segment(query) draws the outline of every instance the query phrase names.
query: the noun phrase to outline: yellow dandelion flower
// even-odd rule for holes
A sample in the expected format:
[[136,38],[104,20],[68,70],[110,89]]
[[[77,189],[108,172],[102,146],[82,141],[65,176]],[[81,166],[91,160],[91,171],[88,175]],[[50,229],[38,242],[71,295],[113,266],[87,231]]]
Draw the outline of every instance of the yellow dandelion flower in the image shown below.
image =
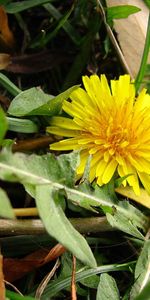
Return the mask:
[[50,149],[55,150],[81,150],[80,155],[80,164],[77,169],[77,174],[79,179],[83,174],[89,155],[91,155],[90,170],[89,179],[91,183],[95,178],[98,185],[107,184],[111,179],[114,173],[117,171],[120,177],[128,176],[123,181],[124,187],[127,184],[132,187],[136,195],[140,194],[139,181],[141,181],[146,190],[150,193],[150,95],[147,94],[144,88],[136,98],[134,84],[130,82],[130,76],[126,75],[120,76],[118,80],[112,80],[109,85],[105,75],[101,75],[100,78],[96,75],[89,76],[83,76],[83,82],[85,89],[79,88],[71,93],[70,101],[64,101],[62,109],[72,118],[57,116],[52,118],[51,125],[46,129],[50,133],[58,135],[68,138],[50,145]]

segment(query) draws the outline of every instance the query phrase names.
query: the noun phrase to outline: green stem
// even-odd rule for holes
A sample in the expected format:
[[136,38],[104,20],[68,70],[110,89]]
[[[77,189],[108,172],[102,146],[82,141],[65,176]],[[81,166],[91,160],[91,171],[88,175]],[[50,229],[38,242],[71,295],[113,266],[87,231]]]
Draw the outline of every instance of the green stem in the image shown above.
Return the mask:
[[150,14],[149,12],[149,17],[148,22],[146,38],[145,43],[143,54],[140,67],[138,74],[136,78],[135,83],[136,92],[138,92],[139,89],[144,77],[147,63],[148,55],[149,55],[150,43]]

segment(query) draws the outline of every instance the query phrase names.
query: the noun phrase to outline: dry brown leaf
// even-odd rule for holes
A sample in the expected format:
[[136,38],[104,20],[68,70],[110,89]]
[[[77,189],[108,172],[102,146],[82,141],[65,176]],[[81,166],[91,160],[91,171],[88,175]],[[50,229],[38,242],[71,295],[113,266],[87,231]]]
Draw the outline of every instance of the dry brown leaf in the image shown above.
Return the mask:
[[54,260],[63,254],[66,250],[62,245],[58,243],[59,244],[55,244],[57,245],[53,247],[47,255],[42,262],[42,264],[44,264],[50,261]]
[[11,62],[11,56],[9,54],[5,53],[0,53],[0,70],[2,70],[6,68]]
[[60,255],[66,251],[64,247],[62,245],[58,244],[50,250],[46,249],[41,249],[34,252],[21,259],[5,258],[4,259],[4,276],[6,281],[13,282],[21,278],[28,273],[38,268],[55,259],[60,256]]
[[11,283],[5,280],[4,279],[5,284],[12,288],[15,292],[22,296],[24,295],[18,290],[16,286],[15,286]]
[[11,64],[8,65],[7,71],[15,73],[26,74],[32,74],[41,72],[46,71],[52,69],[58,65],[69,61],[69,59],[67,55],[62,53],[46,50],[37,53],[31,54],[25,54],[16,56],[12,56],[11,60]]
[[12,49],[14,48],[14,43],[15,45],[13,33],[12,32],[9,27],[8,22],[8,18],[6,13],[3,7],[4,6],[0,6],[0,45],[5,48]]
[[0,255],[0,298],[1,300],[5,300],[5,286],[4,282],[3,269],[3,257],[4,256]]
[[[148,22],[149,10],[142,0],[106,0],[107,5],[108,7],[120,5],[133,5],[138,7],[142,10],[139,12],[131,15],[127,18],[114,20],[114,28],[118,35],[118,40],[128,66],[131,71],[131,75],[134,79],[135,78],[139,70],[145,42],[147,27]],[[150,55],[148,61],[150,64]]]
[[57,269],[60,265],[59,259],[58,258],[54,266],[50,272],[44,277],[42,281],[38,287],[36,291],[35,298],[37,299],[41,299],[41,297],[47,285],[51,279],[54,275]]

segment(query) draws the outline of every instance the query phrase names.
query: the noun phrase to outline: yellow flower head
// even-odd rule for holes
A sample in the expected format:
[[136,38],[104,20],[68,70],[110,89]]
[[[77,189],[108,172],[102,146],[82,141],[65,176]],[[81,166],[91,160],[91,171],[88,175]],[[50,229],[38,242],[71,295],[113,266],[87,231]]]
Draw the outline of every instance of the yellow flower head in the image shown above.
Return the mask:
[[80,178],[84,171],[88,157],[91,155],[89,179],[91,183],[96,178],[98,185],[108,184],[116,170],[121,177],[127,176],[123,182],[124,186],[128,183],[137,195],[140,193],[139,184],[139,178],[146,190],[150,193],[150,95],[146,94],[146,89],[142,90],[137,98],[135,96],[135,89],[134,84],[130,82],[130,75],[119,76],[119,80],[112,80],[109,88],[105,75],[101,75],[100,78],[96,75],[82,77],[85,89],[79,88],[71,93],[70,97],[71,101],[64,101],[63,106],[63,110],[73,118],[59,117],[52,117],[51,126],[47,128],[48,132],[69,138],[55,143],[49,147],[53,150],[81,150],[80,155],[80,164],[77,169],[77,174]]

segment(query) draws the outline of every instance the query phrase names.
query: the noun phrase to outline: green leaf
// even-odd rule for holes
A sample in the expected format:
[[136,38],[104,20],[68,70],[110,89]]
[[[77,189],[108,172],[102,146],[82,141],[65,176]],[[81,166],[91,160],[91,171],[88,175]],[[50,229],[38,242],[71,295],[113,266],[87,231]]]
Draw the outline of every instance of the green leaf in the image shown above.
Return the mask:
[[109,222],[112,227],[115,227],[131,235],[140,239],[144,240],[144,236],[142,234],[133,223],[131,219],[130,221],[129,218],[119,212],[114,210],[114,213],[112,214],[108,213],[106,214],[108,222]]
[[34,133],[38,132],[38,125],[32,121],[27,119],[22,119],[7,117],[8,125],[8,130],[16,132],[25,133]]
[[64,213],[61,206],[61,197],[56,192],[54,193],[52,188],[48,186],[36,186],[36,202],[39,212],[39,214],[48,233],[52,236],[57,240],[69,250],[79,259],[85,264],[92,267],[96,266],[96,262],[89,246],[86,241],[78,231],[76,231],[67,218]]
[[19,2],[19,1],[11,3],[5,5],[5,8],[7,13],[11,13],[13,14],[18,13],[27,9],[40,5],[50,2],[50,0],[26,0],[28,1],[23,1]]
[[150,8],[150,0],[144,0],[145,4]]
[[64,92],[55,97],[52,96],[44,93],[41,89],[33,87],[33,88],[27,90],[22,92],[17,96],[14,98],[9,107],[8,113],[11,115],[19,117],[29,115],[45,115],[52,116],[59,113],[61,109],[63,100],[69,99],[68,98],[72,91],[79,87],[77,86],[73,86]]
[[27,183],[33,185],[46,185],[46,184],[50,185],[57,190],[62,189],[66,186],[72,186],[74,182],[75,174],[75,168],[78,161],[78,153],[71,153],[68,155],[62,155],[57,158],[50,153],[46,155],[41,156],[35,155],[28,155],[21,153],[15,153],[13,154],[6,149],[2,149],[4,150],[0,152],[0,178],[6,180]]
[[12,207],[8,197],[6,193],[0,188],[0,217],[6,218],[15,219],[15,215]]
[[17,293],[7,290],[6,291],[6,296],[9,297],[10,300],[37,300],[35,298],[28,296],[23,296]]
[[[130,271],[130,267],[132,268],[134,264],[134,262],[128,262],[130,263],[120,264],[121,265],[117,264],[107,265],[99,266],[93,269],[83,270],[79,272],[76,273],[76,282],[80,282],[82,280],[98,274],[109,272],[124,271]],[[62,280],[63,279],[55,279],[55,281],[49,283],[45,289],[42,295],[41,300],[46,300],[51,297],[52,297],[62,290],[70,286],[71,282],[71,276],[68,276],[68,277]],[[109,298],[107,299],[112,299],[110,298]]]
[[130,15],[138,12],[142,10],[141,9],[135,6],[129,5],[119,5],[121,6],[117,5],[119,6],[115,6],[109,7],[107,9],[107,22],[110,24],[112,24],[113,19],[117,19],[126,18]]
[[6,132],[8,128],[7,120],[4,112],[2,108],[0,106],[0,146],[2,142]]
[[96,275],[94,275],[90,277],[85,279],[80,280],[80,283],[85,286],[87,287],[96,289],[98,286],[99,281],[99,277]]
[[[123,232],[127,232],[128,228],[128,226],[123,226],[122,223],[126,221],[128,223],[133,224],[129,227],[132,227],[132,232],[130,229],[130,234],[137,236],[138,234],[138,238],[144,239],[141,233],[137,230],[136,231],[136,227],[141,228],[145,231],[145,230],[148,225],[148,219],[146,222],[145,216],[137,209],[126,201],[118,201],[114,200],[114,196],[110,197],[112,196],[102,188],[95,186],[95,190],[92,190],[90,186],[89,186],[85,184],[84,185],[80,185],[77,191],[72,193],[72,191],[68,190],[66,191],[68,198],[77,204],[86,209],[90,210],[94,210],[94,207],[98,207],[101,206],[101,208],[105,210],[103,211],[109,211],[113,216],[113,214],[118,218],[122,216],[123,216],[123,222],[120,218],[120,222],[115,222],[114,226],[119,229],[125,231]],[[111,215],[109,215],[109,220],[111,223]],[[134,232],[134,228],[135,226],[135,230]]]
[[[106,193],[100,188],[96,186],[95,190],[89,186],[88,189],[81,186],[74,188],[75,176],[75,170],[78,164],[79,157],[78,154],[73,152],[69,154],[61,155],[57,158],[56,158],[51,154],[41,156],[35,155],[26,155],[21,153],[17,153],[13,154],[5,150],[0,153],[0,178],[5,180],[22,182],[26,186],[31,189],[30,193],[33,193],[33,198],[35,191],[34,185],[50,185],[53,189],[57,191],[62,190],[66,193],[66,197],[70,200],[75,204],[87,209],[93,210],[93,207],[108,207],[113,214],[116,210],[123,216],[128,219],[128,222],[133,224],[135,227],[142,228],[143,231],[147,230],[148,224],[148,218],[143,215],[140,211],[131,205],[126,201],[122,201],[118,202],[111,199],[110,195]],[[142,238],[141,234],[139,237]]]
[[143,289],[140,293],[136,298],[133,299],[136,300],[149,300],[150,298],[150,281],[148,281],[146,285],[145,285]]
[[119,293],[116,282],[115,282],[114,278],[107,274],[107,273],[100,275],[100,280],[97,291],[96,300],[109,300],[107,299],[115,300],[119,300],[120,298]]
[[[72,275],[72,255],[68,252],[66,252],[62,254],[61,259],[61,267],[60,272],[58,278],[61,279],[67,278],[67,277]],[[84,267],[85,269],[85,266],[80,262],[82,261],[76,260],[76,272],[83,270]]]
[[[131,300],[134,300],[136,296],[140,295],[139,294],[144,288],[149,281],[150,277],[150,240],[146,240],[148,241],[145,241],[144,246],[138,259],[135,270],[135,283],[132,288],[131,292],[130,297]],[[148,298],[143,298],[144,300]],[[141,297],[139,300],[142,299]]]
[[[71,253],[67,251],[61,257],[61,268],[58,277],[59,279],[63,280],[69,276],[71,276],[72,272],[72,257]],[[76,262],[76,272],[79,272],[85,268],[82,262],[77,259]],[[87,294],[85,290],[78,285],[80,284],[76,284],[76,286],[77,294],[80,295],[85,296]],[[69,287],[67,287],[66,290],[69,291],[71,290],[71,286]],[[94,278],[96,277],[97,278],[99,276],[95,275]],[[87,281],[89,279],[88,277]]]
[[18,95],[21,91],[18,87],[13,84],[4,74],[0,73],[0,85],[1,85],[14,96]]
[[[66,184],[68,186],[74,185],[74,168],[77,162],[77,154],[72,153],[70,156],[65,155],[60,157],[57,160],[53,155],[39,156],[33,155],[29,156],[19,153],[13,155],[7,152],[7,157],[4,151],[2,155],[5,162],[2,166],[1,162],[0,164],[3,170],[0,174],[1,178],[12,181],[19,181],[23,183],[26,189],[36,200],[37,206],[39,210],[39,213],[48,232],[52,236],[65,246],[81,260],[90,266],[97,266],[93,255],[86,241],[73,227],[66,217],[63,211],[58,199],[56,200],[57,190],[64,189],[62,183]],[[7,164],[12,164],[9,168]]]

